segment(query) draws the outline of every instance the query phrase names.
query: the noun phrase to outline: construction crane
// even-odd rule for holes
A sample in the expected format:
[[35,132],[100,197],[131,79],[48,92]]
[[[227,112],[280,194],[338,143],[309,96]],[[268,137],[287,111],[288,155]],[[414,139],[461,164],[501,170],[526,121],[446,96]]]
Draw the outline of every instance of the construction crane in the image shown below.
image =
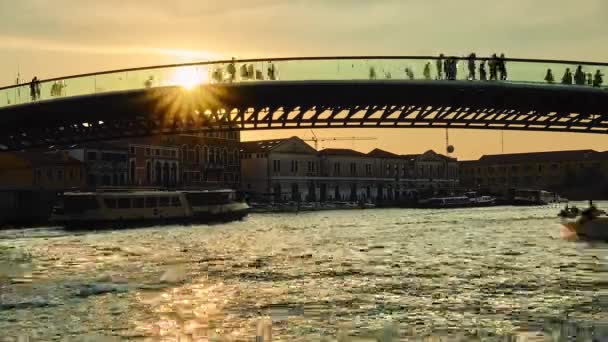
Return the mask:
[[320,137],[322,138],[317,137],[313,130],[311,130],[313,136],[312,138],[304,139],[301,140],[305,141],[311,141],[314,143],[314,147],[317,151],[318,149],[318,142],[331,141],[354,141],[371,140],[375,140],[378,138],[372,137]]

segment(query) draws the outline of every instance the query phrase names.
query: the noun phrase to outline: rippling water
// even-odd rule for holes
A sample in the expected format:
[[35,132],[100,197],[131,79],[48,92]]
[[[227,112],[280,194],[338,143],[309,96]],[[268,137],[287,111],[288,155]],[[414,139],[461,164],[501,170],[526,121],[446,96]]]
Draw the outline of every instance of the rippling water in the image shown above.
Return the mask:
[[606,251],[603,246],[561,241],[556,208],[495,208],[441,211],[390,209],[314,212],[295,214],[251,214],[245,221],[211,226],[167,227],[75,234],[52,228],[0,232],[0,336],[17,338],[27,336],[34,340],[71,339],[94,341],[118,340],[181,341],[254,341],[256,335],[279,341],[390,341],[447,338],[458,340],[501,340],[515,336],[527,340],[590,340],[594,336],[608,336],[606,292]]

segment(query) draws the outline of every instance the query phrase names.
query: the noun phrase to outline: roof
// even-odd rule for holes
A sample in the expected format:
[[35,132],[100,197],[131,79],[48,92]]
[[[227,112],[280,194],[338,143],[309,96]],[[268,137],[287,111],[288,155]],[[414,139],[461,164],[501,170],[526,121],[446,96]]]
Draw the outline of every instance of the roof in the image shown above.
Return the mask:
[[400,156],[396,154],[383,150],[376,148],[368,153],[367,154],[368,156],[380,158],[400,158]]
[[326,149],[324,149],[320,151],[319,152],[320,155],[327,156],[348,156],[365,157],[366,155],[364,153],[350,149],[330,148]]
[[123,141],[103,142],[91,142],[80,144],[71,145],[66,148],[67,150],[80,149],[84,149],[82,148],[89,149],[104,150],[108,150],[117,151],[118,150],[126,152],[127,148],[128,142]]
[[542,152],[519,153],[491,155],[484,155],[477,161],[469,161],[472,162],[477,162],[485,164],[509,164],[529,162],[552,162],[575,161],[582,161],[607,158],[608,154],[598,152],[594,150],[587,149],[587,150],[554,151]]
[[81,164],[80,161],[68,155],[64,152],[52,152],[48,153],[36,152],[15,152],[14,155],[19,158],[28,162],[33,166],[50,165],[73,164]]
[[241,148],[240,153],[259,153],[266,152],[282,143],[287,140],[292,139],[290,138],[288,139],[277,139],[267,140],[253,141],[241,142]]

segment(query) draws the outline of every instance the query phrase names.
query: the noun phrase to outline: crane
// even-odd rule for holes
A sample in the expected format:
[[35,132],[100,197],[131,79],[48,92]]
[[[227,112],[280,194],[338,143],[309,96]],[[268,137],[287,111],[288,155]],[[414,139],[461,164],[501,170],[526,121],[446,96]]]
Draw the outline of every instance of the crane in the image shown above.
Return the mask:
[[318,142],[321,141],[321,142],[326,141],[354,141],[371,140],[375,140],[378,138],[372,137],[324,137],[318,138],[314,132],[315,131],[311,130],[313,136],[312,138],[304,139],[301,140],[305,141],[311,141],[314,143],[314,147],[317,151],[318,149]]

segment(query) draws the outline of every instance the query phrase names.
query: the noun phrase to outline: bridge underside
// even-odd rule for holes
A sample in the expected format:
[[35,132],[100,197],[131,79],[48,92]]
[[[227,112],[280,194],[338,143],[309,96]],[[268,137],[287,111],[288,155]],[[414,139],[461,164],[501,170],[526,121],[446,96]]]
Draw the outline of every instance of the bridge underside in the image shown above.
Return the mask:
[[257,130],[311,128],[346,128],[401,127],[410,128],[447,127],[453,128],[596,133],[608,133],[608,91],[593,88],[555,85],[551,86],[483,82],[449,81],[444,82],[390,81],[286,81],[204,85],[188,91],[178,86],[70,97],[23,105],[0,108],[0,149],[7,151],[50,146],[63,146],[83,142],[167,134],[194,133],[210,130]]

